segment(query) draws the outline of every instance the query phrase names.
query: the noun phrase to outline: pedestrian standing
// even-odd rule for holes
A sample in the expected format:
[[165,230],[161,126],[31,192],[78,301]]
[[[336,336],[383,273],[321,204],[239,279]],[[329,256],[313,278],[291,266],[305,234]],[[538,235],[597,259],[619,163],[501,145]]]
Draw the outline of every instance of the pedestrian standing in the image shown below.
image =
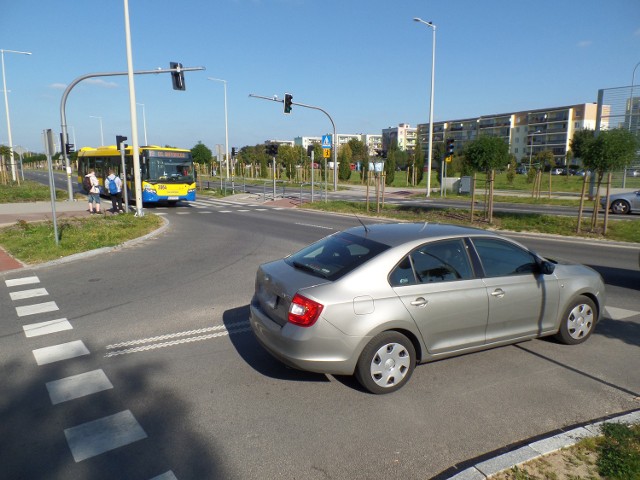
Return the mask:
[[106,179],[105,184],[105,188],[110,194],[112,205],[112,214],[120,213],[124,213],[122,202],[122,180],[115,174],[113,169],[109,169],[109,174]]
[[86,176],[85,174],[85,180],[82,185],[87,189],[88,195],[88,203],[90,215],[95,213],[100,214],[100,187],[99,182],[97,178],[93,169],[92,168]]

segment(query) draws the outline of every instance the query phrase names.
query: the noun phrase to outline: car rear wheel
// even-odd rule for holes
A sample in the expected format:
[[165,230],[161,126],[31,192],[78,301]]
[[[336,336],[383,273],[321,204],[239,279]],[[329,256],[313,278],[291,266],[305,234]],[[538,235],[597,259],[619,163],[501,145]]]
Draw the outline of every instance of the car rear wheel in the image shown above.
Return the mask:
[[377,394],[390,393],[397,390],[407,383],[412,374],[416,361],[415,349],[411,341],[405,336],[397,332],[390,331],[379,334],[368,343],[361,354],[356,369],[356,377],[363,387],[372,393]]
[[623,200],[614,200],[616,201],[612,202],[610,207],[611,211],[615,214],[626,214],[630,212],[630,204]]
[[571,345],[584,342],[590,336],[594,329],[597,318],[597,310],[593,301],[589,298],[585,296],[578,296],[566,309],[561,319],[560,328],[555,337],[563,343]]

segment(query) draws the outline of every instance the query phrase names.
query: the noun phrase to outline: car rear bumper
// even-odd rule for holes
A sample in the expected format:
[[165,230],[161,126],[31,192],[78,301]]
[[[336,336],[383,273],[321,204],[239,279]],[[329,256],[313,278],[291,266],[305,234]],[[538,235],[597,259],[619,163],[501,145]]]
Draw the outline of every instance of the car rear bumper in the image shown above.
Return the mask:
[[302,327],[289,323],[281,326],[269,318],[253,300],[250,307],[250,325],[259,343],[273,356],[285,364],[297,369],[319,373],[342,375],[353,375],[358,358],[360,345],[367,340],[360,337],[347,336],[321,318],[311,327]]

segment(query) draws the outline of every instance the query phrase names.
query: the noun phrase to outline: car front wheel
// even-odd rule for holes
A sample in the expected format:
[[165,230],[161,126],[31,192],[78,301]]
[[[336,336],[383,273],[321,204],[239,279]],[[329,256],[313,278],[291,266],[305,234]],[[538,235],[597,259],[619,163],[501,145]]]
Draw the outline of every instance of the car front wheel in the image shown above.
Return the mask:
[[595,304],[590,298],[581,295],[574,300],[567,308],[561,318],[560,328],[555,338],[563,343],[571,345],[582,343],[590,336],[594,329],[597,318],[597,310]]
[[612,202],[610,207],[611,211],[615,214],[626,214],[630,212],[630,206],[628,203],[623,200],[614,200],[616,201]]
[[397,332],[389,332],[380,333],[368,343],[361,354],[356,369],[356,377],[363,387],[372,393],[377,394],[390,393],[399,389],[407,382],[411,376],[416,363],[416,356],[415,349],[411,341],[405,336]]

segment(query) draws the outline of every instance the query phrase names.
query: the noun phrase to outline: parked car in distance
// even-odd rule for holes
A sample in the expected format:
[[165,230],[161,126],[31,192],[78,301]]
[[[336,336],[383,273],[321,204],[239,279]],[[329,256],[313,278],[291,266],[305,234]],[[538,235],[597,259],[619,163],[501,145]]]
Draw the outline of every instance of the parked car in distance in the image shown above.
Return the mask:
[[640,169],[637,169],[633,168],[631,169],[627,169],[626,171],[626,175],[630,177],[640,177]]
[[527,174],[528,170],[528,167],[523,165],[521,165],[516,168],[516,174]]
[[565,175],[566,173],[565,169],[557,167],[553,168],[550,171],[552,175]]
[[[628,214],[633,211],[640,212],[640,190],[636,191],[623,193],[611,194],[609,197],[609,208],[612,213],[617,214]],[[602,208],[606,208],[607,197],[605,196],[600,198],[600,203]]]
[[564,344],[577,344],[585,341],[592,333],[605,307],[605,288],[601,276],[589,267],[546,259],[518,243],[492,232],[459,226],[442,224],[399,223],[353,227],[322,239],[285,258],[263,264],[258,268],[250,311],[250,324],[257,339],[275,358],[297,369],[336,375],[354,375],[365,389],[376,394],[393,392],[406,384],[417,364],[551,335]]

